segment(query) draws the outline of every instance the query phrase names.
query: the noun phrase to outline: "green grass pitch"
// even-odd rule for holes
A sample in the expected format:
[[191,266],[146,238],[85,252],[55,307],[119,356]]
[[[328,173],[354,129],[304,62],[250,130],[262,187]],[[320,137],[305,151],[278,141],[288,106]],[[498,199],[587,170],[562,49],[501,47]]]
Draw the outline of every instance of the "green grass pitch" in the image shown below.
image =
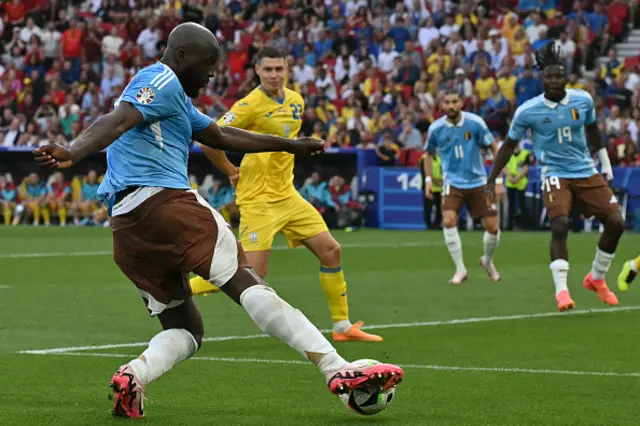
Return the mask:
[[[578,308],[570,314],[556,312],[553,285],[548,265],[548,233],[504,233],[495,259],[504,281],[491,284],[477,262],[482,250],[482,233],[461,232],[470,279],[460,287],[446,284],[454,270],[439,232],[392,232],[365,230],[351,233],[335,233],[343,248],[352,321],[362,319],[386,339],[383,343],[340,343],[336,346],[346,359],[371,358],[405,365],[406,377],[389,409],[376,417],[362,417],[348,411],[325,387],[321,374],[286,346],[269,338],[239,338],[261,333],[240,308],[221,294],[196,299],[204,317],[207,341],[194,360],[188,360],[148,387],[145,425],[467,425],[471,426],[580,425],[638,425],[640,386],[640,287],[619,295],[619,308],[608,308],[580,285],[594,257],[597,233],[571,235],[569,286]],[[108,382],[117,367],[142,351],[142,346],[120,344],[146,342],[160,329],[157,320],[149,318],[137,292],[111,261],[111,233],[106,229],[1,228],[0,237],[0,425],[125,425],[126,421],[109,417]],[[284,242],[281,238],[271,260],[268,282],[290,303],[301,310],[320,328],[330,328],[329,312],[319,284],[317,259],[304,250],[282,250]],[[625,234],[607,280],[613,289],[622,262],[640,253],[640,235]],[[54,353],[27,354],[20,351],[68,348]]]

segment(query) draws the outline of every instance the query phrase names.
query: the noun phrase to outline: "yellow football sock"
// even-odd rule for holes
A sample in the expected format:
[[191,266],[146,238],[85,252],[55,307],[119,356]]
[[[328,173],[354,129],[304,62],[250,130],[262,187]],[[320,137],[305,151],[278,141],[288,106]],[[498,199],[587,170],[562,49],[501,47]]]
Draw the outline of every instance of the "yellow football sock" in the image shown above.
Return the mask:
[[224,219],[226,223],[230,223],[231,219],[231,215],[227,207],[225,207],[221,209],[220,212]]
[[60,223],[61,225],[65,225],[67,220],[67,209],[63,207],[58,210],[58,212]]
[[193,294],[197,295],[202,294],[206,294],[212,292],[217,292],[221,290],[218,287],[212,284],[201,277],[197,276],[190,280],[190,285]]
[[347,296],[347,285],[344,278],[344,274],[341,266],[332,268],[331,267],[321,266],[320,271],[320,279],[322,287],[328,300],[333,324],[334,323],[349,320]]
[[10,225],[12,217],[12,209],[9,207],[4,207],[3,210],[4,224],[6,225]]
[[42,208],[42,215],[44,222],[45,225],[49,225],[51,221],[51,214],[50,210],[46,207]]
[[640,256],[638,256],[634,261],[634,266],[636,271],[640,271]]
[[35,203],[30,203],[29,206],[33,214],[33,223],[35,224],[39,224],[40,222],[41,214],[41,210],[39,205]]

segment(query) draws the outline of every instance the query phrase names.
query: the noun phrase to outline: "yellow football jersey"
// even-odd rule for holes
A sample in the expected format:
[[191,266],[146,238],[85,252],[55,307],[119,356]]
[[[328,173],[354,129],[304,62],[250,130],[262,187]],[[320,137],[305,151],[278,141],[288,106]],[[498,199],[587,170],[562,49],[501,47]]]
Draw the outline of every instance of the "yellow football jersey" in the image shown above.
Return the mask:
[[[235,103],[231,109],[217,123],[222,126],[230,126],[261,134],[266,134],[295,139],[300,131],[304,109],[304,101],[301,95],[285,87],[283,100],[275,99],[266,93],[262,88],[258,87],[244,98]],[[236,189],[237,204],[243,204],[280,201],[289,197],[296,193],[293,182],[294,155],[283,152],[245,154],[240,166],[240,179]]]

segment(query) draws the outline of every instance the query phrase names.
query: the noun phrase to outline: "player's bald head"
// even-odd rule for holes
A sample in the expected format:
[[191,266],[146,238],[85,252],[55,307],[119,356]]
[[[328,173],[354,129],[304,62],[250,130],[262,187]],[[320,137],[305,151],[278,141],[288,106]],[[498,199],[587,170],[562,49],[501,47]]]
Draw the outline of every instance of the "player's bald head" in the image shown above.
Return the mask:
[[216,38],[212,32],[205,27],[196,23],[188,22],[176,26],[170,33],[168,38],[167,49],[176,52],[183,49],[187,53],[195,53],[199,55],[207,55],[212,54],[219,58],[220,54],[220,47]]
[[166,50],[161,61],[170,66],[177,76],[186,94],[193,98],[198,97],[200,89],[204,87],[215,73],[216,65],[221,55],[220,46],[214,34],[206,28],[196,23],[184,23],[174,27],[169,36]]

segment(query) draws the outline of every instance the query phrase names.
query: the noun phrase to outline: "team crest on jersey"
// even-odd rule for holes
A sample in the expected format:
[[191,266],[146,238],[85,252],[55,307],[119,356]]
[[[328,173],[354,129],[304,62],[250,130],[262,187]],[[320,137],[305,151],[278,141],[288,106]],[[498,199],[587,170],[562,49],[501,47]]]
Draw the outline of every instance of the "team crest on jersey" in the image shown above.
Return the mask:
[[471,139],[471,133],[467,131],[466,133],[465,131],[465,140],[467,140],[467,141]]
[[235,115],[233,112],[229,112],[223,116],[223,122],[226,126],[227,125],[231,124],[234,120],[235,119]]
[[140,103],[144,105],[148,105],[149,104],[153,101],[155,97],[155,93],[153,89],[150,87],[142,87],[144,88],[140,89],[136,95],[136,100]]

